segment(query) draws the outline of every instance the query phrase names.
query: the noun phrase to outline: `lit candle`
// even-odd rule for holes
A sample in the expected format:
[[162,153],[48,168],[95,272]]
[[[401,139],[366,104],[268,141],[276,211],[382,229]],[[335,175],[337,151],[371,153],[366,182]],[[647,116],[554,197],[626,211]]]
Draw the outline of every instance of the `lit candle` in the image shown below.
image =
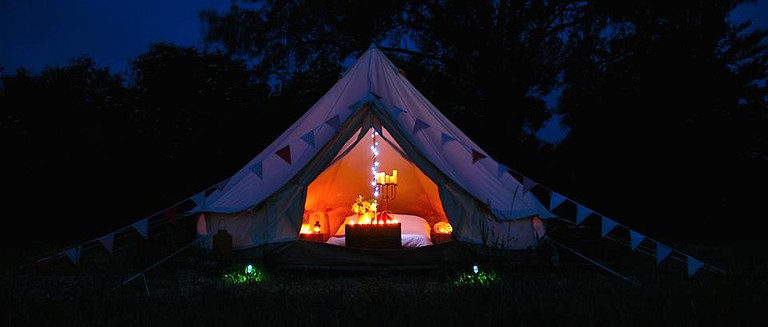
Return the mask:
[[395,168],[392,172],[392,182],[393,184],[397,184],[397,171]]

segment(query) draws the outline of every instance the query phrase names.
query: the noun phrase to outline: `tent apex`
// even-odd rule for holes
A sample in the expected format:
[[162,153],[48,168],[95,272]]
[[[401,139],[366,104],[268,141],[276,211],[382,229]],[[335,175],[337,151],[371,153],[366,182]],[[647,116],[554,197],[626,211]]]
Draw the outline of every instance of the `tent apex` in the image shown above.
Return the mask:
[[370,47],[369,45],[369,49],[374,49],[378,48],[375,42],[371,42]]

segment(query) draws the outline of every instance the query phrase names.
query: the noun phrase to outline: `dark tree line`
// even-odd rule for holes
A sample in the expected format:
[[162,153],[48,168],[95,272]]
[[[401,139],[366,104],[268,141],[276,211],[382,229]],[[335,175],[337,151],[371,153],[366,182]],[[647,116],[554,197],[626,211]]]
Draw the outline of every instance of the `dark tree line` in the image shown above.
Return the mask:
[[[768,178],[768,32],[729,23],[726,16],[738,3],[731,1],[397,1],[238,1],[226,12],[204,11],[200,14],[209,48],[197,49],[159,43],[131,61],[128,74],[116,74],[83,56],[62,67],[49,67],[36,74],[23,70],[3,75],[0,87],[0,131],[4,145],[3,182],[13,192],[8,201],[14,217],[43,217],[57,231],[83,231],[82,222],[90,221],[89,237],[115,229],[187,197],[227,177],[265,147],[338,80],[345,60],[356,57],[374,41],[405,73],[411,82],[495,159],[574,200],[650,235],[704,240],[722,234],[723,226],[733,227],[733,237],[749,234],[749,226],[759,219]],[[534,135],[557,112],[571,131],[559,144],[547,144]],[[56,241],[77,241],[82,237],[51,234]],[[555,107],[546,105],[557,94]]]

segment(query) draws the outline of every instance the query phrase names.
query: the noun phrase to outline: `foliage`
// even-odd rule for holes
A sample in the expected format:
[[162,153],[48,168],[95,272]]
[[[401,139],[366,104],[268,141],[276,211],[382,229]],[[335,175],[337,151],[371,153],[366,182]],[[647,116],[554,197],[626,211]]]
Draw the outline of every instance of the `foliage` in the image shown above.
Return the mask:
[[511,321],[520,326],[693,326],[697,325],[762,326],[767,320],[760,310],[765,302],[763,291],[767,286],[765,243],[717,249],[721,256],[735,261],[727,267],[730,275],[718,276],[699,274],[689,280],[682,271],[665,271],[639,276],[643,286],[636,287],[602,271],[576,264],[551,268],[511,265],[493,267],[494,283],[455,285],[456,276],[464,273],[450,269],[398,271],[372,271],[281,269],[267,268],[268,282],[233,284],[222,279],[221,271],[216,270],[208,272],[195,268],[196,261],[175,260],[147,273],[148,294],[142,280],[137,280],[119,289],[99,288],[96,278],[88,273],[62,273],[8,272],[3,282],[5,292],[0,293],[0,301],[6,304],[5,320],[9,326],[82,325],[118,326],[158,324],[173,326],[245,325],[257,321],[261,325],[334,325],[338,326],[381,325],[492,325],[507,324]]
[[377,200],[372,198],[364,200],[362,195],[359,195],[356,199],[352,206],[352,212],[359,214],[366,212],[375,212],[376,210]]
[[458,286],[477,286],[488,287],[492,286],[497,282],[498,278],[496,272],[492,271],[487,272],[485,271],[480,271],[476,273],[472,272],[466,272],[461,274],[453,281],[453,285]]

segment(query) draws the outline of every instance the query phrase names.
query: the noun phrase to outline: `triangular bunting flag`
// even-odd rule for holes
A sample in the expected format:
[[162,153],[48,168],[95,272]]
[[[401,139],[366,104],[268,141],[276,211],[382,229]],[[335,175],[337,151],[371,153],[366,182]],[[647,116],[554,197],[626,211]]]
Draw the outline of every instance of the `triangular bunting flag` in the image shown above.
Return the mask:
[[230,178],[228,178],[216,184],[216,189],[219,190],[223,190],[229,182]]
[[455,141],[455,138],[443,132],[441,135],[441,146],[443,146],[447,143],[453,141]]
[[414,134],[423,129],[431,127],[430,126],[430,125],[417,118],[414,124],[413,133]]
[[356,102],[349,106],[348,107],[349,110],[353,110],[357,109],[361,102],[362,101],[356,101]]
[[477,162],[477,161],[487,157],[487,156],[473,149],[472,150],[472,160],[473,164]]
[[256,163],[250,167],[250,170],[258,176],[259,178],[263,178],[263,166],[262,162],[258,162]]
[[207,235],[208,231],[205,216],[202,212],[198,217],[197,226],[197,234],[200,235]]
[[191,197],[191,199],[196,205],[194,209],[197,210],[204,210],[205,208],[205,198],[206,200],[205,192],[201,192]]
[[147,239],[148,235],[148,218],[145,218],[132,224],[132,227],[146,239]]
[[65,251],[66,256],[76,265],[80,265],[80,247],[79,245],[77,246],[69,249]]
[[309,145],[312,147],[315,147],[315,144],[314,131],[309,131],[309,132],[305,134],[300,138],[304,141]]
[[500,163],[496,163],[498,164],[497,174],[497,178],[500,178],[505,174],[509,172],[509,168],[504,165]]
[[392,114],[393,118],[397,119],[398,116],[402,113],[406,112],[406,111],[396,106],[394,106],[392,112]]
[[577,206],[576,223],[577,225],[581,223],[585,218],[589,216],[592,212],[591,210],[579,204]]
[[656,259],[657,265],[661,263],[665,258],[671,254],[672,250],[672,249],[666,246],[659,243],[657,243],[656,246]]
[[177,211],[175,206],[169,208],[162,212],[164,216],[170,223],[175,224],[177,220]]
[[525,194],[538,184],[534,181],[524,176],[522,177],[523,181],[523,194]]
[[275,152],[277,155],[289,164],[291,164],[291,160],[290,145],[288,145],[284,147]]
[[339,131],[341,128],[341,124],[340,119],[338,115],[335,115],[335,116],[326,121],[325,123],[333,128],[337,131]]
[[550,199],[550,203],[549,210],[552,211],[565,201],[567,198],[556,192],[552,191],[552,193]]
[[601,237],[605,237],[609,232],[615,228],[618,224],[610,219],[603,216],[602,219],[601,233]]
[[688,256],[687,257],[687,263],[688,277],[692,277],[703,265],[704,263],[692,257]]
[[112,253],[114,242],[115,234],[114,232],[103,236],[97,240],[99,240],[99,241],[105,248],[109,253]]
[[641,242],[645,239],[645,236],[644,236],[639,233],[632,230],[630,230],[630,237],[631,249],[634,250],[638,247]]

